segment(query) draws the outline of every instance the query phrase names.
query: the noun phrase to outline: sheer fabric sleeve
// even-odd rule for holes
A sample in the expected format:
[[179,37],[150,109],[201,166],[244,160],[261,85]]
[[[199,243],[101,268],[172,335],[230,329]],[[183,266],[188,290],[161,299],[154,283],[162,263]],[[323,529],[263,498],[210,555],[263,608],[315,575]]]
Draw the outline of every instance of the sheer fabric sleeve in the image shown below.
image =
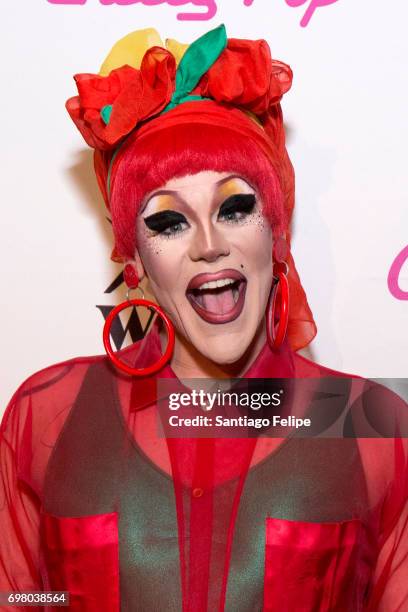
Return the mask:
[[408,504],[406,503],[394,528],[383,547],[380,554],[377,565],[377,574],[376,587],[373,594],[370,610],[381,612],[404,612],[408,611]]
[[[405,394],[399,395],[383,385],[384,381],[372,381],[350,376],[352,380],[352,392],[350,398],[350,406],[344,432],[346,437],[350,435],[357,438],[364,471],[370,509],[373,519],[371,535],[373,548],[376,552],[370,583],[363,609],[368,612],[408,612],[408,407]],[[298,355],[296,359],[297,375],[301,377],[314,377],[349,376],[329,370]]]
[[372,612],[408,612],[408,406],[405,399],[384,386],[373,381],[356,381],[361,390],[352,408],[357,435],[364,431],[365,438],[358,438],[361,456],[364,467],[371,508],[375,508],[377,517],[375,531],[377,554],[367,602],[367,611]]
[[[17,436],[24,424],[19,422],[17,414],[19,405],[17,393],[6,410],[0,431],[0,568],[0,592],[11,591],[15,592],[34,591],[41,591],[43,587],[40,569],[40,549],[39,520],[40,502],[29,488],[18,476],[17,455]],[[16,610],[11,606],[4,609],[11,610]]]
[[[48,460],[63,425],[70,410],[86,369],[86,364],[67,362],[67,363],[51,367],[36,374],[25,382],[15,393],[4,414],[0,429],[0,592],[47,591],[43,578],[41,551],[41,535],[40,522],[43,486]],[[15,611],[16,607],[11,606],[1,606],[2,610]],[[43,607],[29,606],[27,610],[42,610]]]
[[42,583],[39,568],[39,504],[24,485],[18,480],[14,450],[2,435],[0,444],[2,503],[0,522],[1,533],[0,550],[0,591],[25,591],[42,590]]
[[[379,541],[379,550],[374,575],[373,584],[368,607],[369,612],[408,612],[408,438],[400,438],[393,440],[387,440],[388,444],[387,454],[394,467],[394,473],[392,481],[389,485],[382,508]],[[380,446],[385,440],[369,440],[373,445],[372,451],[380,456],[385,453],[386,445]]]

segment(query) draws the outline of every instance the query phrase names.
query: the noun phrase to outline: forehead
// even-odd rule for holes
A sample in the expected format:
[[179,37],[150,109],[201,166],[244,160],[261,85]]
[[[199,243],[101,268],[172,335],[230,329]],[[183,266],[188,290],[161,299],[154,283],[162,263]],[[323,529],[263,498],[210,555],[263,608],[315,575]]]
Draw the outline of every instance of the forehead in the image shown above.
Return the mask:
[[239,190],[241,189],[245,191],[253,189],[244,178],[236,174],[229,172],[203,171],[198,173],[186,175],[182,177],[173,178],[169,180],[163,185],[152,192],[148,195],[147,199],[154,196],[155,192],[164,191],[173,191],[181,194],[199,190],[204,191],[212,192],[216,190],[225,192]]

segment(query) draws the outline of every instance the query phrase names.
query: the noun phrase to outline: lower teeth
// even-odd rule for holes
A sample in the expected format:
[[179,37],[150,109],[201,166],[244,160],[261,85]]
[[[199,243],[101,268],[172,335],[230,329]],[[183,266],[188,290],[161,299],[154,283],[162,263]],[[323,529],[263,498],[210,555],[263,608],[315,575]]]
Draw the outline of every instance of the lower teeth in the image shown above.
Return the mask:
[[237,288],[234,288],[232,289],[234,302],[236,303],[238,299],[239,292]]

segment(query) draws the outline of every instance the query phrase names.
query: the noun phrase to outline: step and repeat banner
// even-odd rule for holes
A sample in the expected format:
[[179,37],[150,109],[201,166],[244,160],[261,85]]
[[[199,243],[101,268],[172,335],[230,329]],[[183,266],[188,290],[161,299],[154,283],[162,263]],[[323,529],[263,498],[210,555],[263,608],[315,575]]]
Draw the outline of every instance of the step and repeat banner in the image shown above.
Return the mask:
[[[379,0],[177,0],[18,0],[1,5],[2,84],[1,111],[2,222],[1,227],[2,296],[1,305],[2,364],[1,411],[18,385],[28,376],[47,365],[77,356],[103,353],[102,330],[105,315],[126,296],[119,265],[109,261],[112,247],[111,229],[92,169],[92,155],[69,118],[64,106],[66,99],[76,94],[73,74],[97,71],[113,44],[128,32],[154,26],[164,39],[171,38],[188,43],[223,22],[230,37],[268,40],[274,57],[291,65],[294,73],[293,87],[283,100],[288,149],[296,171],[296,211],[293,226],[293,254],[319,330],[308,352],[312,359],[331,368],[370,377],[407,377],[408,364],[408,213],[407,198],[408,86],[406,74],[408,8],[405,0],[395,0],[387,5]],[[126,324],[124,320],[114,339],[118,347],[125,341]],[[137,323],[130,330],[137,334]]]

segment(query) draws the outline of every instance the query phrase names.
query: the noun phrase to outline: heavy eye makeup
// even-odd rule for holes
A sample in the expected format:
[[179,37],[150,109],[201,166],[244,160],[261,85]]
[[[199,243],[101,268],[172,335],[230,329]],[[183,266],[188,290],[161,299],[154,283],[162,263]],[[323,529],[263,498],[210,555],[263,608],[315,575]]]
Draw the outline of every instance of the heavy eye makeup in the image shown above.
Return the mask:
[[149,229],[156,234],[160,234],[165,236],[170,237],[179,233],[188,227],[188,223],[184,215],[174,210],[165,210],[151,215],[144,218],[144,222]]
[[[174,210],[164,210],[148,216],[144,218],[144,223],[155,235],[159,234],[168,238],[174,237],[189,228],[189,223],[184,215]],[[234,223],[240,222],[253,212],[256,204],[256,198],[255,194],[234,194],[226,199],[220,206],[217,219],[225,222]]]
[[218,214],[218,218],[230,222],[238,222],[246,218],[246,216],[253,212],[256,204],[256,198],[255,194],[235,194],[226,199],[221,205]]

